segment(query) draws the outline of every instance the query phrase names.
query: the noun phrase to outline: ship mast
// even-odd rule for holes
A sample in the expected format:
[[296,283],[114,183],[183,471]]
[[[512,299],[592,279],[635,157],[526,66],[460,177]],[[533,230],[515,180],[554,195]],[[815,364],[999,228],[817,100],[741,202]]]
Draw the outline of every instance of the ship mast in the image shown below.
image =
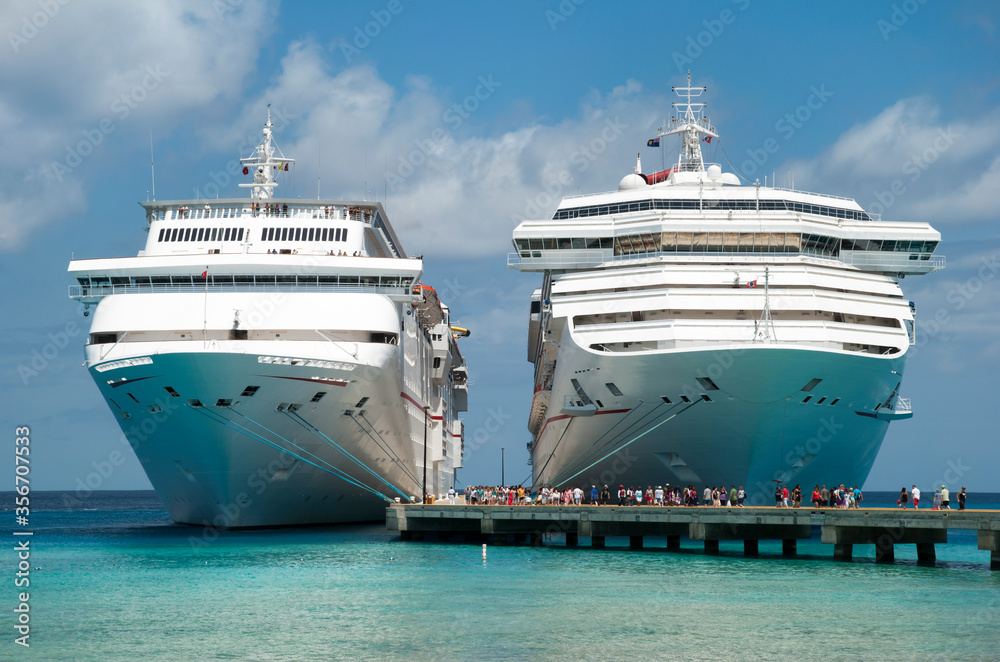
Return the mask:
[[670,88],[685,101],[672,103],[676,115],[671,118],[672,129],[658,133],[657,138],[674,135],[682,135],[682,146],[675,171],[700,172],[705,171],[700,142],[707,137],[708,143],[713,138],[718,138],[718,133],[704,112],[707,105],[705,102],[692,101],[707,91],[707,87],[692,87],[691,82],[691,75],[689,70],[687,77],[688,86]]
[[[294,164],[294,159],[284,158],[277,146],[272,144],[272,125],[270,113],[270,104],[267,105],[267,121],[263,129],[263,138],[249,158],[240,158],[240,163],[244,165],[244,174],[252,174],[253,182],[238,184],[242,188],[252,188],[251,199],[256,200],[265,200],[274,197],[273,190],[279,185],[275,180],[275,173],[287,169],[287,164]],[[278,156],[273,156],[277,150]]]

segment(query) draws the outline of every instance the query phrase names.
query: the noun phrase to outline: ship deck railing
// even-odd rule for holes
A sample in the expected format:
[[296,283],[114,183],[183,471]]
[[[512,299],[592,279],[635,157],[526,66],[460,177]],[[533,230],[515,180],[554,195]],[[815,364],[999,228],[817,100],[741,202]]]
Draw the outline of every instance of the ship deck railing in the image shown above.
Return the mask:
[[163,293],[219,293],[223,292],[242,293],[286,292],[321,293],[350,293],[381,294],[395,299],[408,301],[419,299],[419,295],[414,295],[409,287],[337,284],[324,283],[320,284],[300,283],[275,283],[259,284],[251,283],[229,284],[210,284],[206,285],[114,285],[85,287],[81,286],[69,286],[69,298],[74,299],[97,299],[112,295]]
[[608,255],[608,249],[564,249],[560,250],[508,252],[507,268],[518,268],[522,266],[536,266],[553,269],[583,268],[646,261],[658,261],[663,258],[686,259],[695,258],[700,261],[738,258],[742,260],[774,262],[776,258],[808,257],[842,263],[855,267],[888,271],[897,270],[908,273],[926,273],[946,268],[946,256],[926,253],[842,251],[838,256],[804,252],[756,252],[748,253],[680,251],[656,251],[618,255]]
[[[763,190],[778,191],[797,194],[813,196],[829,199],[833,199],[847,201],[853,203],[857,201],[854,198],[848,197],[782,187],[762,187]],[[563,200],[576,200],[619,193],[619,190],[573,195],[565,196]],[[703,164],[706,170],[713,165],[717,165],[721,168],[720,164],[707,162]],[[872,214],[868,214],[874,219],[879,220],[881,215]],[[682,172],[688,169],[681,168]]]

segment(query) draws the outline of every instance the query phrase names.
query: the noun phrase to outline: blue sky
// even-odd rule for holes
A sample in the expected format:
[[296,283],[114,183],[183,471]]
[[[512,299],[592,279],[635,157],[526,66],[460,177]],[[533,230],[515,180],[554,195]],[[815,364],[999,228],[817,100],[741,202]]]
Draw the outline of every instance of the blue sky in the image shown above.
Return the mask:
[[248,137],[256,141],[268,102],[278,115],[276,141],[298,163],[284,195],[312,197],[321,176],[323,197],[368,197],[383,200],[408,253],[426,256],[426,282],[443,291],[456,319],[474,332],[462,345],[474,383],[467,420],[466,482],[498,482],[500,447],[505,447],[507,481],[528,476],[526,421],[533,373],[525,358],[527,301],[539,278],[505,270],[511,229],[523,217],[549,215],[561,195],[612,190],[641,153],[647,171],[660,164],[661,153],[644,145],[670,111],[670,86],[682,84],[688,68],[703,86],[724,150],[706,156],[778,184],[854,198],[887,220],[929,221],[942,232],[947,270],[902,282],[918,310],[918,345],[909,360],[901,394],[912,398],[915,418],[892,424],[867,489],[946,482],[979,491],[1000,489],[995,403],[1000,359],[1000,254],[995,193],[1000,187],[1000,55],[996,32],[1000,12],[992,2],[905,2],[769,3],[753,0],[688,3],[604,3],[593,0],[485,3],[390,1],[312,4],[225,0],[168,2],[17,0],[0,8],[0,150],[0,265],[4,278],[0,376],[1,427],[13,442],[15,424],[33,429],[32,476],[36,489],[145,488],[149,485],[81,362],[87,323],[67,295],[66,262],[75,257],[133,256],[145,242],[140,202],[150,194],[149,141],[153,131],[158,199],[243,195],[224,172]]

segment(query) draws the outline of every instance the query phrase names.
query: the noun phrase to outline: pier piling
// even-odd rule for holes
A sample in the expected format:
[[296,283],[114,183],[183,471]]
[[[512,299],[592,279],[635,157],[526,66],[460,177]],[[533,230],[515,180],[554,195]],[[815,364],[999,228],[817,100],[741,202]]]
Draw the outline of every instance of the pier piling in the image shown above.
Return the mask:
[[797,553],[797,540],[810,539],[818,527],[821,542],[833,546],[833,559],[851,561],[855,545],[874,545],[877,563],[894,562],[896,544],[915,544],[919,563],[935,563],[935,544],[946,543],[949,529],[977,530],[978,549],[990,552],[990,569],[1000,570],[1000,511],[974,510],[940,511],[882,508],[842,510],[838,509],[670,507],[522,506],[487,506],[396,504],[386,509],[387,530],[399,532],[402,540],[449,539],[456,537],[480,541],[488,538],[497,544],[542,545],[552,533],[564,533],[567,547],[578,547],[580,536],[589,537],[592,548],[605,549],[608,536],[628,538],[630,550],[647,549],[646,536],[665,536],[667,550],[680,549],[682,536],[703,543],[706,554],[719,554],[720,540],[742,541],[745,556],[759,555],[759,540],[782,540],[782,554],[789,557]]

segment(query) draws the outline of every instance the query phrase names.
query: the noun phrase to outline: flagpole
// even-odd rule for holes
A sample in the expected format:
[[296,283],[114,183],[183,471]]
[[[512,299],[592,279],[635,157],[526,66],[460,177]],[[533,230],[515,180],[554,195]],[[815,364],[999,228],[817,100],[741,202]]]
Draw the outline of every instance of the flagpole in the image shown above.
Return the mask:
[[203,324],[203,344],[205,349],[207,349],[207,306],[208,284],[208,265],[204,274],[205,286],[203,316],[204,321]]

